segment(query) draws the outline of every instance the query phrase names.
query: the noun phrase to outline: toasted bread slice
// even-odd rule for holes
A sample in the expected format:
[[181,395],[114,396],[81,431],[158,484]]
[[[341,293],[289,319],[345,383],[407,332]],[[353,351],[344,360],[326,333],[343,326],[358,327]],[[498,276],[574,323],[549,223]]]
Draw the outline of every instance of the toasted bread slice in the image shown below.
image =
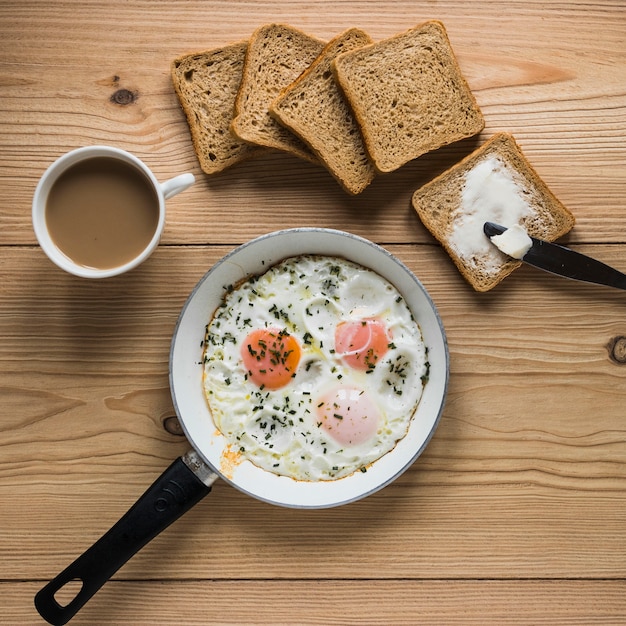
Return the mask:
[[235,115],[231,128],[239,138],[248,142],[285,151],[315,163],[320,163],[313,153],[304,142],[272,117],[269,112],[269,107],[279,94],[281,90],[293,82],[315,59],[325,46],[324,42],[288,25],[270,24],[259,27],[251,37],[243,72],[243,78],[235,106]]
[[194,147],[202,170],[208,174],[213,174],[243,160],[257,155],[264,151],[241,140],[231,132],[230,127],[234,113],[235,100],[240,87],[248,41],[242,41],[222,47],[179,57],[172,62],[171,73],[173,84],[181,106],[186,116]]
[[575,220],[570,211],[558,200],[525,157],[513,137],[506,133],[498,133],[478,149],[460,162],[413,193],[412,203],[424,225],[443,246],[465,279],[476,291],[483,292],[490,290],[521,265],[521,261],[513,259],[499,251],[483,233],[483,225],[486,220],[508,227],[518,223],[532,236],[552,242],[572,229]]
[[373,180],[376,172],[366,152],[360,130],[343,93],[336,83],[331,70],[331,62],[338,54],[372,43],[371,38],[362,30],[352,28],[334,38],[311,65],[295,82],[283,90],[270,107],[270,113],[303,140],[346,191],[355,195],[363,191]]
[[381,172],[390,172],[425,153],[461,139],[475,135],[484,128],[484,118],[461,72],[443,24],[437,21],[430,21],[395,36],[338,56],[333,63],[335,73],[361,127],[367,149],[377,169]]

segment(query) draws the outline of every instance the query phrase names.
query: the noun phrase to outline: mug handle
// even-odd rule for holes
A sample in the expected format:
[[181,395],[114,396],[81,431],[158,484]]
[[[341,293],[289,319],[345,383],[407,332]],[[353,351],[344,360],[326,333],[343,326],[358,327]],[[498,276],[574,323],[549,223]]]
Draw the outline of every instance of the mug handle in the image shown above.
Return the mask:
[[190,187],[195,181],[194,175],[190,173],[184,173],[159,184],[163,196],[166,200]]

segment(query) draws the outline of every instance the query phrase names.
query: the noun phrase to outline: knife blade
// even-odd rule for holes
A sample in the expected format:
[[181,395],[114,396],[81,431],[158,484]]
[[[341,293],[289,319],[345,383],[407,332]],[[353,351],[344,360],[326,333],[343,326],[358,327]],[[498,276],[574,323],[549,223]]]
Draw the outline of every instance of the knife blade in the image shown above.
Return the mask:
[[[547,272],[565,277],[574,280],[603,285],[619,289],[626,290],[626,275],[616,269],[586,255],[574,251],[566,247],[539,239],[531,237],[532,245],[528,252],[520,259],[524,262]],[[485,222],[483,228],[485,235],[490,238],[506,231],[506,227],[490,222]]]

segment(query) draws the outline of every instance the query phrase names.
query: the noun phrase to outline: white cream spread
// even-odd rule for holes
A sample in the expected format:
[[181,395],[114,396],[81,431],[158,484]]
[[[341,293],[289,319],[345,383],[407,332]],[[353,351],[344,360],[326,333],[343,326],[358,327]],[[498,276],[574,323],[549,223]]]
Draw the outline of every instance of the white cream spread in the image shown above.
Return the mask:
[[491,236],[492,243],[501,251],[511,257],[518,259],[522,259],[532,246],[532,241],[523,227],[518,224],[515,224],[499,235]]
[[479,264],[486,270],[495,272],[499,270],[506,259],[491,243],[483,230],[483,226],[486,221],[494,222],[507,228],[522,221],[533,213],[533,209],[525,199],[522,185],[516,180],[516,172],[502,160],[495,156],[491,156],[480,162],[466,174],[465,184],[462,192],[461,205],[458,209],[453,221],[449,242],[458,255],[470,263]]

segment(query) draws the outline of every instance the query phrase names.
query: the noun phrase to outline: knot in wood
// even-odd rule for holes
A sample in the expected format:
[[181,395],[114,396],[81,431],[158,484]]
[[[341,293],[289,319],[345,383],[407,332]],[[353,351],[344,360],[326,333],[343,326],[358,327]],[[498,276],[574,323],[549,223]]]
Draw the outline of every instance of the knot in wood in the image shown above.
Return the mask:
[[172,435],[183,436],[184,432],[178,419],[176,416],[171,416],[163,419],[163,426],[166,431]]
[[617,336],[612,339],[608,346],[609,352],[609,356],[612,361],[618,364],[626,364],[626,336]]
[[137,99],[137,94],[127,89],[119,89],[113,93],[110,99],[113,103],[124,106],[131,104]]

